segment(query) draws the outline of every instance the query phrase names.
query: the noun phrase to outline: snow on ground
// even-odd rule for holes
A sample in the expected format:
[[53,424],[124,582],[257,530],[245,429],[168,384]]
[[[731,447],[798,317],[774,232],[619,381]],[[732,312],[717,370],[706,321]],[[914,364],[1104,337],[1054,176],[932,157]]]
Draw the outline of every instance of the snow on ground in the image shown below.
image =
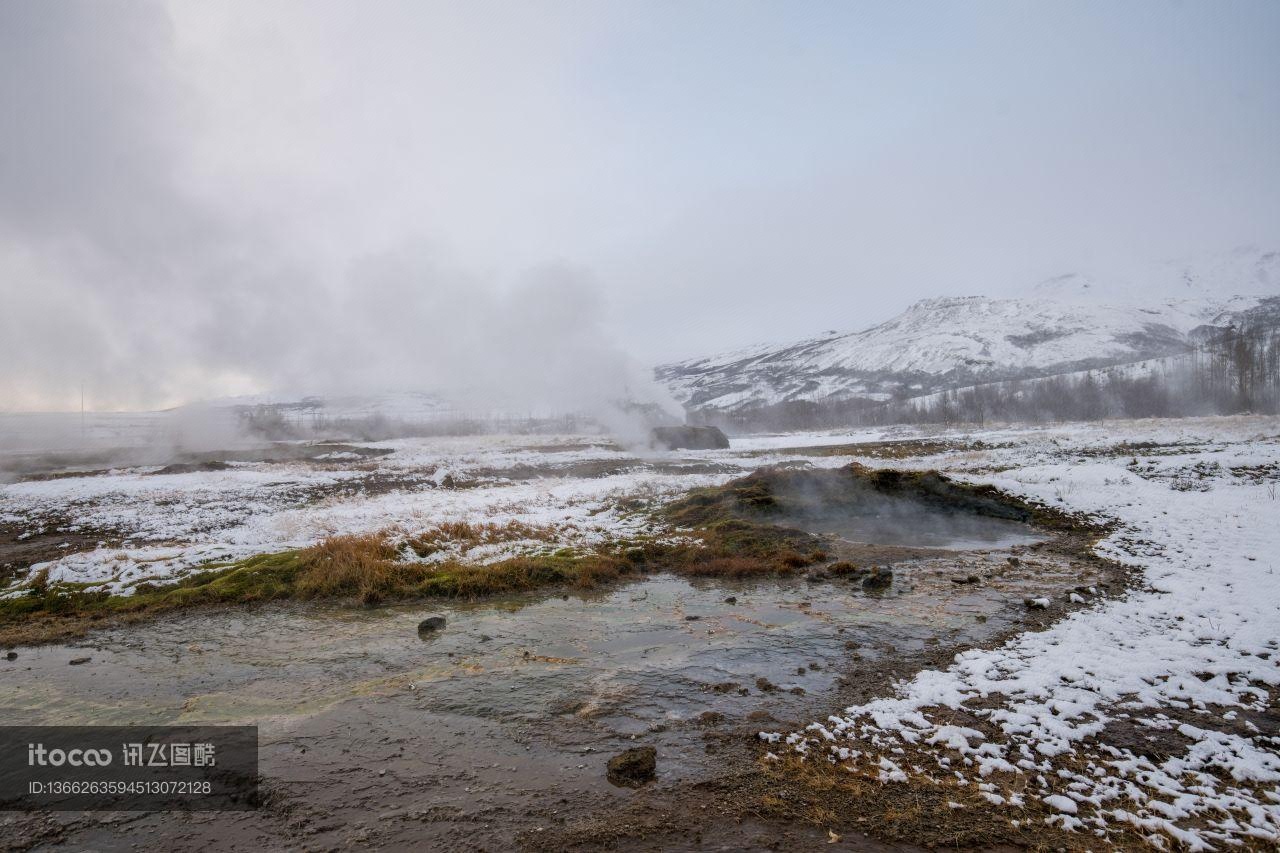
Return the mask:
[[[1139,569],[1145,585],[1116,601],[1075,594],[1094,603],[1043,632],[1022,634],[998,649],[965,651],[944,671],[927,671],[897,686],[896,695],[847,709],[786,738],[794,749],[811,756],[820,755],[891,784],[913,780],[974,787],[986,800],[1008,810],[1010,821],[1026,821],[1028,800],[1039,799],[1046,821],[1103,838],[1119,823],[1135,827],[1160,848],[1171,842],[1196,851],[1226,845],[1280,844],[1280,745],[1274,722],[1280,651],[1280,420],[1241,418],[1136,423],[967,434],[1016,444],[993,451],[946,454],[920,461],[1049,504],[1120,523],[1098,547],[1099,553]],[[1126,729],[1161,742],[1160,749],[1111,745],[1113,731]],[[989,734],[954,722],[958,710],[986,723]]]
[[[1280,670],[1280,419],[1243,417],[956,430],[894,428],[738,438],[728,450],[636,455],[593,437],[487,437],[397,440],[368,446],[393,452],[375,460],[336,456],[311,462],[237,464],[226,470],[162,475],[139,469],[0,486],[0,522],[42,530],[125,531],[122,544],[73,553],[44,565],[52,579],[96,582],[120,590],[141,579],[178,576],[205,563],[311,544],[329,535],[390,530],[410,535],[449,521],[516,522],[555,530],[555,544],[585,546],[645,531],[648,517],[619,508],[622,498],[663,499],[693,487],[725,481],[762,464],[799,458],[816,465],[885,464],[870,456],[804,456],[795,449],[909,438],[941,438],[960,448],[890,464],[931,468],[1118,524],[1097,550],[1140,571],[1141,583],[1123,598],[1107,599],[1087,589],[1071,594],[1080,608],[1045,632],[1022,634],[997,649],[962,652],[946,670],[923,672],[886,697],[842,711],[784,739],[807,756],[824,756],[890,785],[923,781],[966,787],[1016,821],[1045,820],[1104,840],[1116,825],[1135,827],[1158,846],[1176,843],[1191,849],[1280,843],[1280,741],[1275,727]],[[470,559],[495,559],[531,542],[479,549]],[[364,488],[389,477],[388,488]]]
[[[384,531],[409,536],[448,522],[520,523],[554,531],[553,545],[584,547],[646,532],[651,521],[644,514],[620,510],[622,499],[655,500],[727,480],[761,464],[761,459],[711,451],[637,456],[592,436],[482,436],[397,440],[360,446],[393,451],[374,460],[334,453],[308,462],[234,464],[226,470],[157,475],[155,467],[0,485],[0,522],[25,527],[24,536],[49,531],[103,536],[97,547],[33,566],[31,572],[47,571],[50,581],[86,583],[126,594],[136,582],[172,579],[209,564],[310,545],[332,535]],[[468,558],[488,562],[536,544],[517,541],[469,553]],[[20,594],[25,576],[0,594]]]

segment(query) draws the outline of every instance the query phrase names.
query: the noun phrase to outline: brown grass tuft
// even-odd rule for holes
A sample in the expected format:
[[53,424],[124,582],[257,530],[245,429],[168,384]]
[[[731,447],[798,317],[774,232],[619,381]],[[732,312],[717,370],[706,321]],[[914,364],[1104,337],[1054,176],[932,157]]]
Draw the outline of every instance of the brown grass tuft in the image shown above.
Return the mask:
[[330,597],[354,595],[369,603],[375,603],[385,596],[400,593],[422,581],[425,572],[419,564],[397,562],[397,553],[383,534],[335,536],[302,551],[300,555],[301,568],[295,580],[295,593],[302,598]]

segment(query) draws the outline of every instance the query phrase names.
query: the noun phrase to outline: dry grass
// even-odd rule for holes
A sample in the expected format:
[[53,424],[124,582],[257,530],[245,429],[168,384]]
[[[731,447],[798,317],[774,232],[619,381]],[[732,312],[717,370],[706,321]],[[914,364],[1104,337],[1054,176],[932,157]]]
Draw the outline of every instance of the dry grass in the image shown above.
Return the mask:
[[427,557],[452,547],[464,550],[481,545],[523,541],[536,541],[550,544],[557,541],[559,531],[555,527],[534,525],[513,521],[502,524],[454,521],[445,522],[405,540],[404,545],[420,557]]
[[333,536],[316,545],[300,552],[301,567],[294,582],[295,594],[303,598],[332,597],[354,595],[367,604],[376,603],[386,596],[401,593],[421,582],[423,574],[418,565],[400,562],[395,549],[382,534]]

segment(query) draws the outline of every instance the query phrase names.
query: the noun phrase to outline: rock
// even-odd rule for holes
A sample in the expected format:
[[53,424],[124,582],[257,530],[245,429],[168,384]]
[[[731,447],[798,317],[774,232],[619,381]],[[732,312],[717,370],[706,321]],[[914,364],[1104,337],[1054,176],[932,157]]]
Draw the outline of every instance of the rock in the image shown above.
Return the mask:
[[691,614],[684,617],[685,621],[697,621],[701,619],[700,615]]
[[93,659],[89,656],[74,658],[69,661],[69,665],[81,665],[89,662]]
[[625,751],[609,759],[607,766],[607,779],[615,785],[630,787],[638,787],[652,780],[656,772],[656,749],[652,747],[636,747]]
[[886,589],[891,586],[893,579],[893,574],[891,570],[877,568],[861,582],[864,590],[878,591]]
[[430,616],[423,620],[418,625],[418,634],[430,634],[443,629],[446,624],[446,619],[442,616]]
[[15,660],[18,656],[15,651],[10,651],[6,653],[6,660],[10,661]]
[[1016,566],[1020,565],[1021,561],[1018,557],[1011,556],[1007,558],[1007,563],[1011,566]]
[[719,428],[712,426],[672,426],[652,428],[650,439],[651,445],[669,450],[684,449],[726,449],[730,447],[729,439]]
[[487,642],[492,640],[493,638],[486,634],[481,634],[479,638],[480,642]]
[[1033,598],[1029,597],[1024,599],[1025,606],[1030,609],[1043,609],[1047,608],[1050,602],[1048,598]]
[[738,600],[735,596],[731,595],[724,599],[724,603],[732,605],[737,605]]
[[756,679],[756,687],[762,692],[774,692],[779,688],[763,676]]
[[959,585],[966,584],[977,584],[980,580],[979,576],[972,574],[962,578],[956,577],[951,578],[952,582]]

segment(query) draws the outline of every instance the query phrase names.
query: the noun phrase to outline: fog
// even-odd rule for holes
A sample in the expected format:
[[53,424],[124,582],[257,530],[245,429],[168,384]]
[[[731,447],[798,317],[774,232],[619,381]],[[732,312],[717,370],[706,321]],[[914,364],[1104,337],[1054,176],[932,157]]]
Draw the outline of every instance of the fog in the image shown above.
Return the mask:
[[437,392],[466,406],[600,411],[619,398],[673,405],[648,376],[655,361],[879,321],[924,296],[1001,291],[1058,274],[1273,241],[1280,230],[1279,8],[1274,4],[808,4],[799,9],[764,3],[162,3],[71,0],[55,3],[0,2],[0,113],[6,116],[0,184],[0,411],[79,410],[82,388],[89,410],[141,410],[245,394]]

